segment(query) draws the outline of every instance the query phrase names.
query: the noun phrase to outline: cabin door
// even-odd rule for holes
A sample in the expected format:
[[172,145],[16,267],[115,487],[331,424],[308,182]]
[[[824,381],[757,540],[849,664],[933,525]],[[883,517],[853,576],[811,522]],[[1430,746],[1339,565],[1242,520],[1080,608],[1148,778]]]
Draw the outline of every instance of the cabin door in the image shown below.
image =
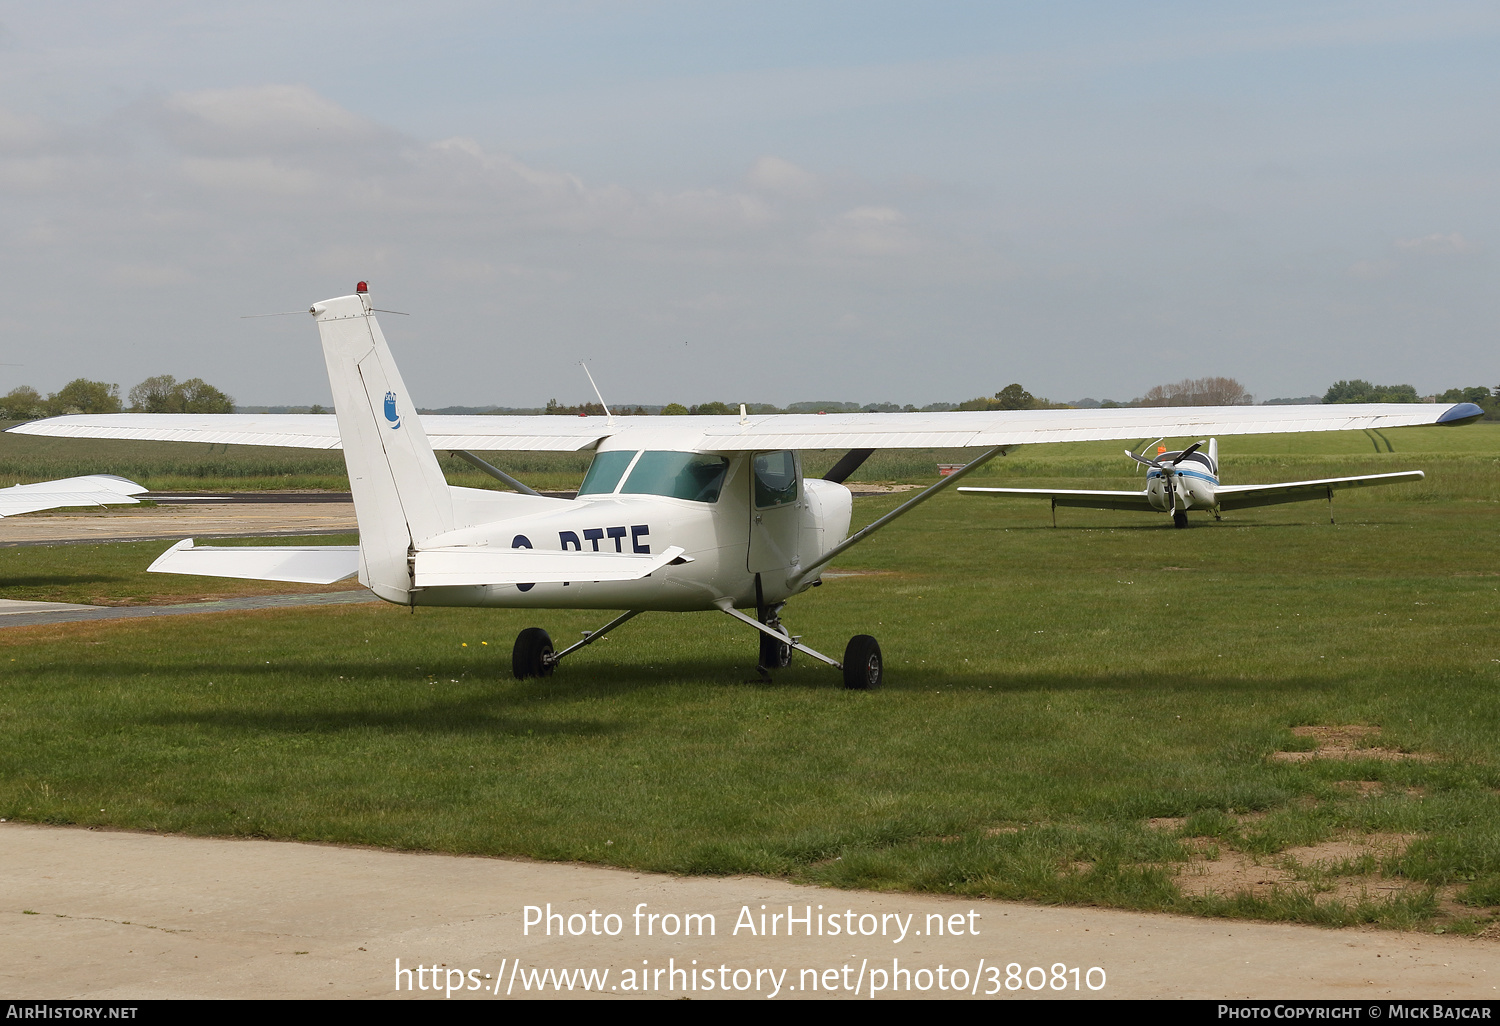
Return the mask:
[[759,573],[783,570],[798,562],[800,535],[801,482],[800,461],[795,450],[755,453],[751,458],[750,534],[747,565],[750,572]]

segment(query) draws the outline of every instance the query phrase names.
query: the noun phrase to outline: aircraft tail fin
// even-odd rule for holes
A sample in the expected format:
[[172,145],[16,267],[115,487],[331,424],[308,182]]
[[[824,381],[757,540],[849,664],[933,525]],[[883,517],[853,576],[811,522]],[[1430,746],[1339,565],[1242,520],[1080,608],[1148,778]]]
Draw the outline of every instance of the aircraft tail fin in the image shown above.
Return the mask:
[[378,324],[369,297],[362,284],[359,293],[314,304],[311,311],[318,324],[359,527],[361,554],[359,580],[381,597],[394,602],[408,602],[413,585],[411,557],[420,542],[453,529],[454,519],[449,488]]
[[1208,441],[1207,453],[1211,464],[1213,473],[1217,477],[1219,473],[1218,451],[1216,438],[1210,438]]

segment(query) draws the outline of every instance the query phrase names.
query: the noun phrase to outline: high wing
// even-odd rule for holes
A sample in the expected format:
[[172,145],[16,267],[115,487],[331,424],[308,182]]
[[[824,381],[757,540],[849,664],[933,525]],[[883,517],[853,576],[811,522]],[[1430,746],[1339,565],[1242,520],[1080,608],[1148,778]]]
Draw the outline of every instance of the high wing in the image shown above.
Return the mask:
[[0,488],[0,517],[65,507],[101,505],[134,504],[140,501],[132,496],[149,491],[143,486],[116,475],[91,475],[86,476]]
[[1040,498],[1051,498],[1053,506],[1149,511],[1155,511],[1144,491],[1073,490],[977,487],[958,487],[957,492],[970,494]]
[[[1484,414],[1476,404],[1355,404],[916,413],[796,414],[690,417],[422,416],[421,423],[434,449],[493,451],[576,451],[593,449],[605,438],[683,451],[730,452],[781,449],[991,447],[1053,442],[1372,429],[1468,422]],[[220,415],[114,414],[64,416],[17,425],[10,432],[45,436],[226,443],[330,449],[341,448],[336,417],[323,415]]]
[[1220,486],[1215,490],[1215,496],[1221,509],[1225,511],[1324,498],[1337,488],[1370,486],[1421,480],[1425,477],[1422,471],[1405,472],[1260,485]]

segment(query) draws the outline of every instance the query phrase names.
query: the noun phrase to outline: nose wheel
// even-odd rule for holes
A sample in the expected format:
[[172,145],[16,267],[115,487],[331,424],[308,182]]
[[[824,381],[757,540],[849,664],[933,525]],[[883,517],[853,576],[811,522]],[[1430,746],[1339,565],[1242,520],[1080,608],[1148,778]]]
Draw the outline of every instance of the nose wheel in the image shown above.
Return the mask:
[[1188,517],[1186,512],[1181,510],[1175,510],[1172,515],[1174,528],[1186,528],[1188,525]]
[[843,672],[845,686],[850,689],[867,690],[878,688],[883,679],[883,664],[878,644],[873,637],[866,635],[854,636],[846,647],[844,663],[839,662],[801,643],[801,637],[789,635],[774,614],[780,607],[772,612],[765,622],[750,617],[739,611],[726,599],[719,606],[722,612],[756,629],[761,635],[761,670],[764,677],[769,677],[768,667],[786,666],[793,649]]

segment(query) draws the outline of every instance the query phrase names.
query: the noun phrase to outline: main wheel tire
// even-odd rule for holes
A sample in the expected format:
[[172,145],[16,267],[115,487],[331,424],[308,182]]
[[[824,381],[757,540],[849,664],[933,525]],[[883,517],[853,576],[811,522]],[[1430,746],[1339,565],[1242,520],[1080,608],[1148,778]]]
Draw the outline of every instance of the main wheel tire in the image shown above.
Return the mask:
[[768,635],[761,632],[758,665],[761,669],[770,670],[782,669],[791,663],[792,650],[789,644],[777,641]]
[[1189,520],[1185,511],[1179,510],[1173,512],[1173,524],[1175,528],[1187,528]]
[[522,680],[532,677],[546,677],[552,675],[555,664],[551,660],[553,649],[550,637],[546,631],[540,628],[533,627],[524,629],[518,636],[513,648],[512,661],[513,673],[516,679]]
[[875,638],[867,635],[859,635],[850,639],[846,647],[843,662],[844,685],[847,689],[872,690],[880,686],[883,679],[883,662],[880,648]]

